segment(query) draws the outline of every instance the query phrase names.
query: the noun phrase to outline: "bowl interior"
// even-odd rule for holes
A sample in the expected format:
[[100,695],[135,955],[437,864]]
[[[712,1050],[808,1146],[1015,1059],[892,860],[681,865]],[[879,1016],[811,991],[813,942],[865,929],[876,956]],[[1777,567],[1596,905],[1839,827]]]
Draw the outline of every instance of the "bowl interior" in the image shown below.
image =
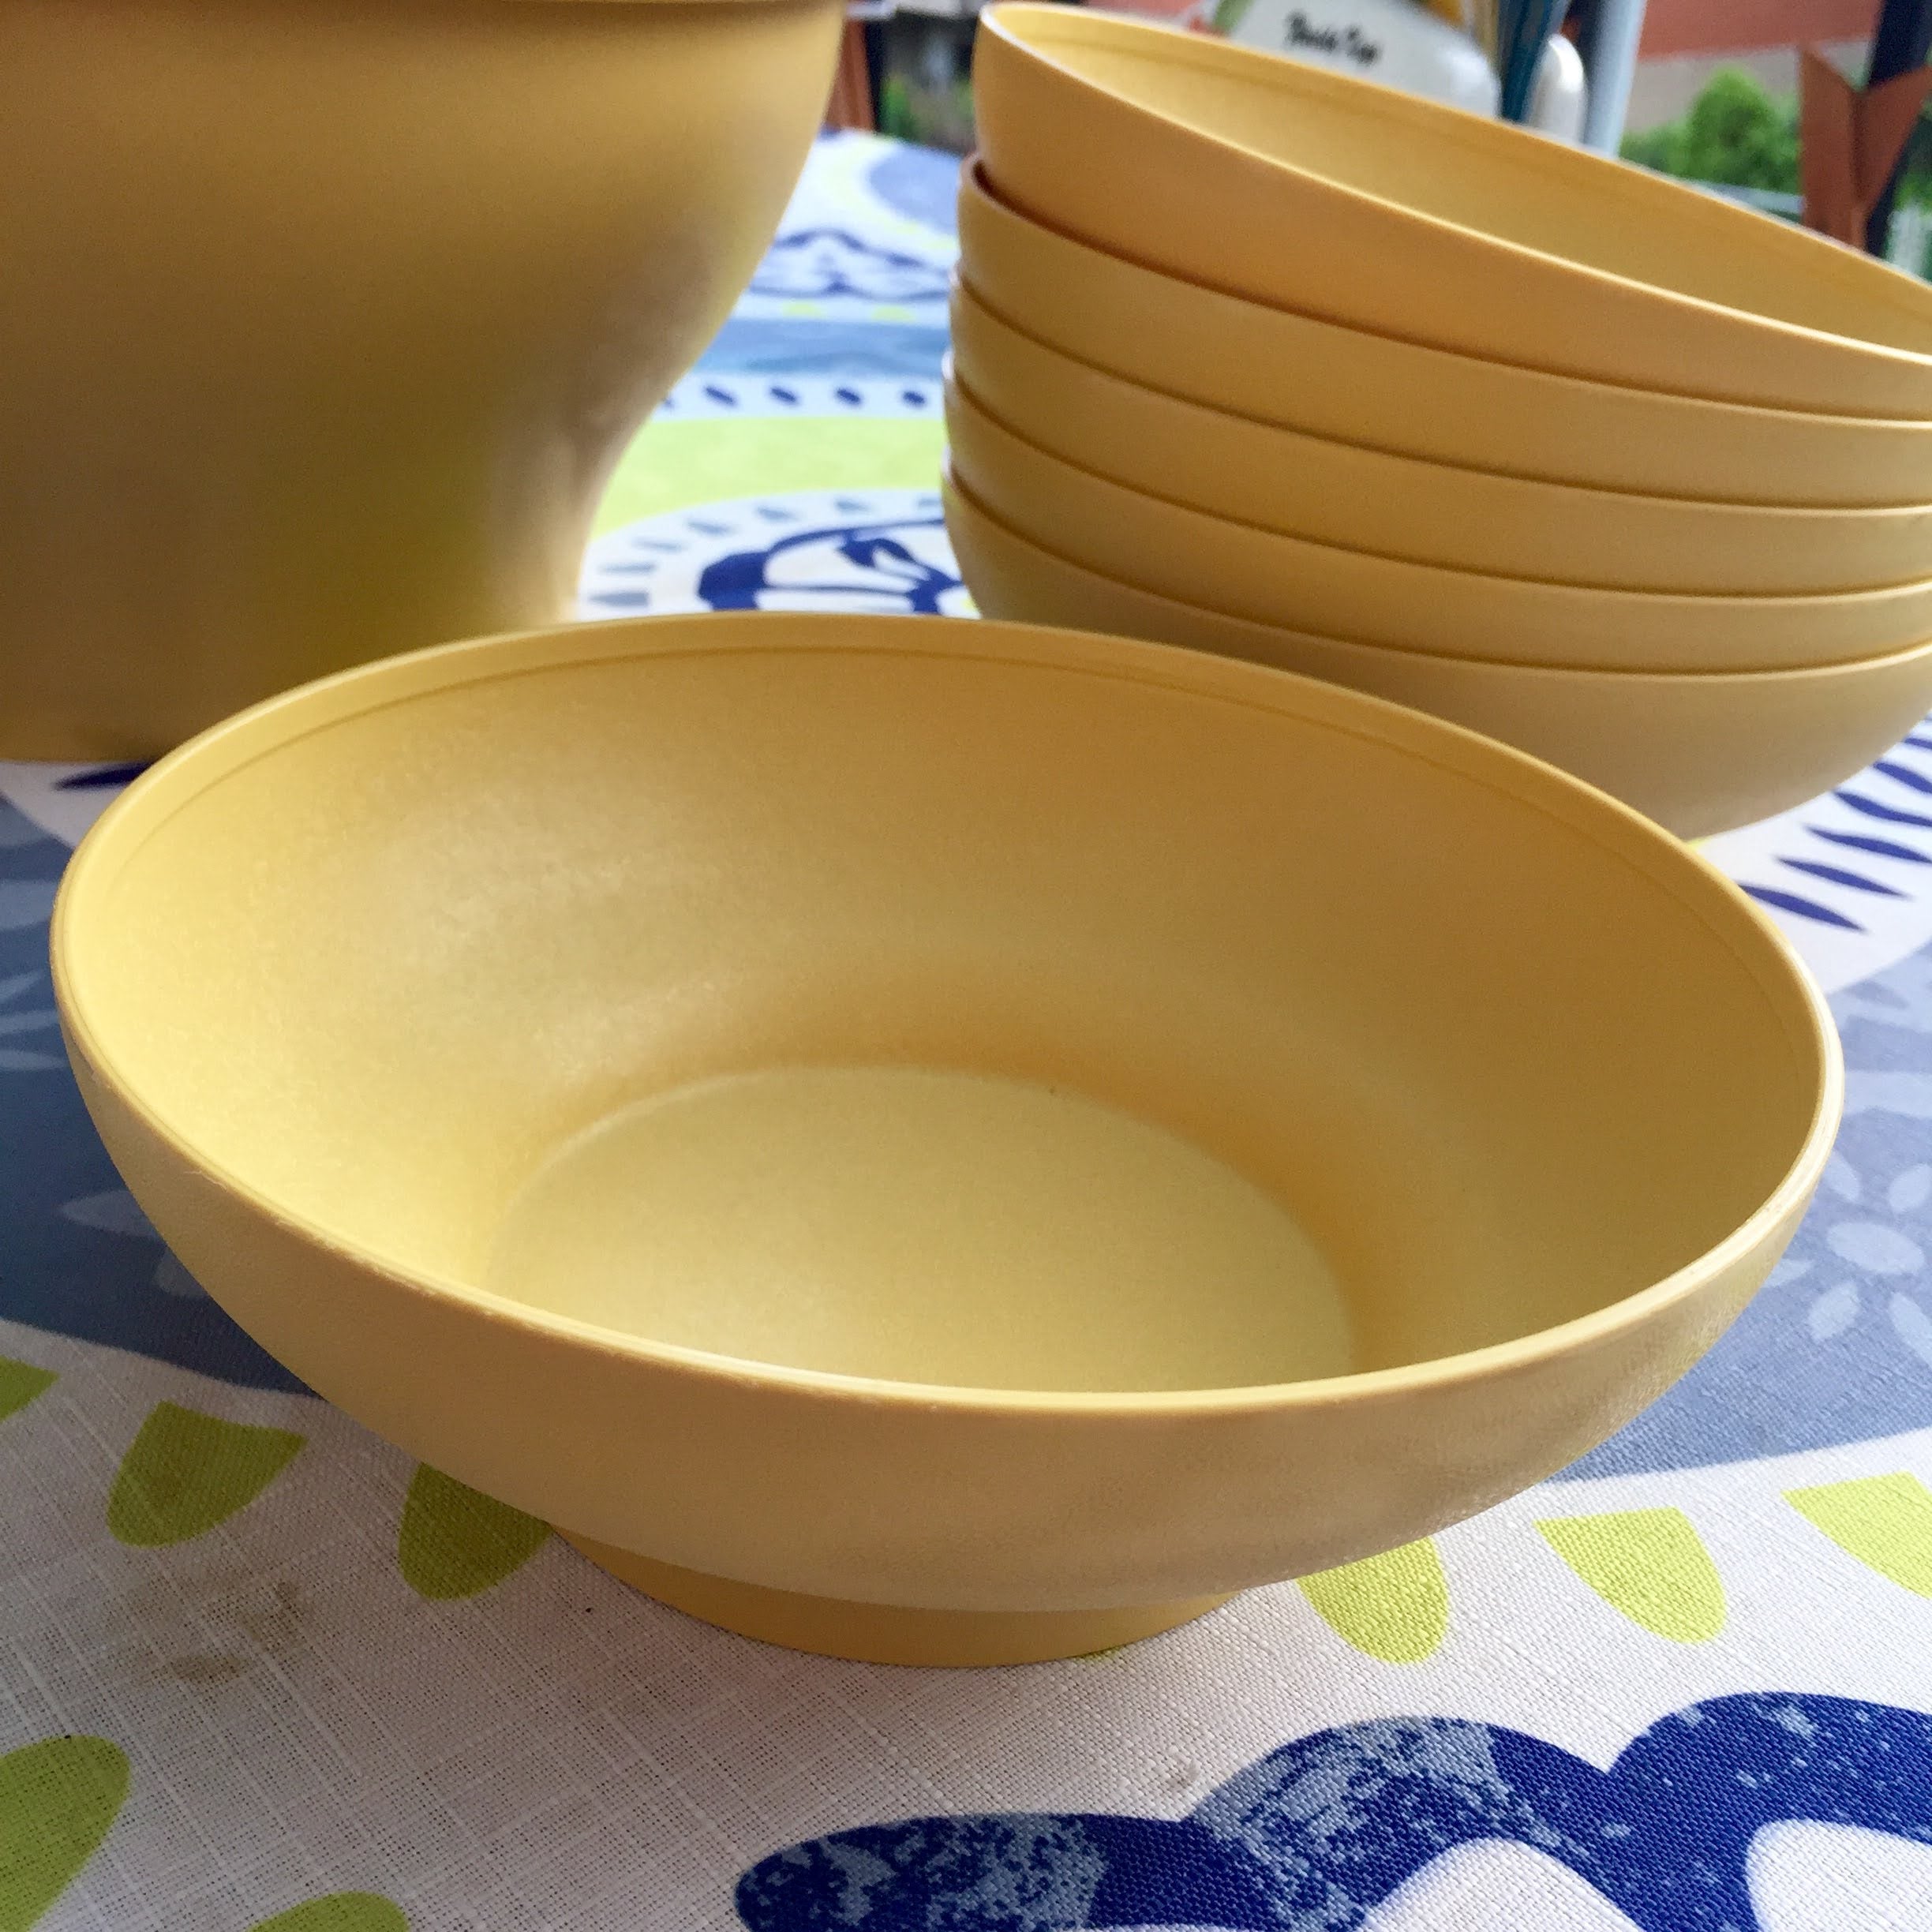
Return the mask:
[[949,1385],[1092,1390],[1243,1386],[1412,1362],[1508,1339],[1601,1308],[1688,1264],[1750,1217],[1789,1170],[1813,1122],[1823,1073],[1813,998],[1770,934],[1717,879],[1663,835],[1555,774],[1410,713],[1247,665],[995,623],[768,618],[602,626],[398,660],[253,713],[158,769],[102,825],[69,878],[58,941],[77,1039],[192,1155],[290,1217],[392,1266],[643,1339],[743,1359]]
[[1709,197],[1492,122],[1238,48],[1099,15],[1061,18],[1065,9],[1019,5],[999,9],[994,21],[1011,39],[1118,99],[1317,178],[1448,223],[1629,279],[1776,319],[1916,352],[1932,351],[1932,308],[1922,287],[1847,252],[1843,260],[1816,238],[1724,206]]

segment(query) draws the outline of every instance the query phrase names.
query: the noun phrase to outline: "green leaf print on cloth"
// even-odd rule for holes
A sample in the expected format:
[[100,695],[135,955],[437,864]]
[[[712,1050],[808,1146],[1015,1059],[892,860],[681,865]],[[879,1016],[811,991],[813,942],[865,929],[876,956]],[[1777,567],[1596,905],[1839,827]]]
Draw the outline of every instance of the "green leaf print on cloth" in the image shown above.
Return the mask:
[[107,1519],[110,1532],[124,1544],[152,1546],[174,1544],[204,1533],[253,1502],[303,1447],[305,1436],[290,1432],[227,1421],[164,1401],[151,1411],[123,1459],[108,1501]]
[[43,1740],[0,1756],[0,1932],[28,1932],[78,1874],[107,1835],[125,1797],[129,1780],[128,1760],[118,1747],[102,1737],[68,1735]]
[[455,1599],[477,1594],[502,1582],[531,1557],[551,1533],[547,1525],[425,1465],[418,1467],[406,1497],[399,1533],[398,1559],[405,1579],[421,1596],[434,1600]]

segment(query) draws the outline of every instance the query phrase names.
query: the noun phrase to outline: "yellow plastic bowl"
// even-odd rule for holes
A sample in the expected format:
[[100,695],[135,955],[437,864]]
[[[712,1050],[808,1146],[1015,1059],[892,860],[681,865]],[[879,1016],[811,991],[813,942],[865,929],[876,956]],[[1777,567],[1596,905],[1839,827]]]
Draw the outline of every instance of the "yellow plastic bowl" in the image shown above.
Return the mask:
[[1777,933],[1685,847],[1601,795],[1490,743],[1353,693],[1199,654],[991,623],[754,615],[601,625],[461,645],[368,668],[244,714],[156,767],[103,818],[66,874],[52,942],[65,1026],[91,1110],[134,1196],[213,1296],[312,1387],[414,1455],[559,1526],[619,1574],[703,1616],[774,1639],[859,1656],[970,1663],[1069,1653],[1164,1627],[1234,1590],[1383,1550],[1481,1508],[1573,1459],[1651,1400],[1722,1331],[1786,1245],[1828,1154],[1842,1073],[1827,1009]]
[[1009,326],[956,282],[951,308],[953,353],[959,380],[998,420],[1021,425],[1041,448],[1111,480],[1215,515],[1313,541],[1461,569],[1566,582],[1709,595],[1839,593],[1922,579],[1932,571],[1932,505],[1863,511],[1753,507],[1588,490],[1427,462],[1301,433],[1205,408],[1114,376],[1042,345]]
[[1557,669],[1443,657],[1312,636],[1183,604],[1085,569],[1018,536],[994,519],[949,476],[945,485],[948,527],[962,573],[979,607],[989,616],[1054,624],[1189,647],[1312,676],[1415,708],[1499,739],[1585,778],[1687,839],[1754,823],[1819,796],[1886,751],[1932,708],[1932,643],[1854,664],[1773,672],[1671,675]]
[[147,757],[272,692],[372,657],[479,631],[552,622],[567,614],[594,507],[630,435],[722,321],[775,226],[822,113],[843,13],[834,0],[558,4],[464,0],[6,0],[0,39],[0,757],[85,759]]
[[1932,423],[1800,414],[1619,388],[1449,353],[1241,300],[1094,250],[1008,209],[989,193],[975,163],[963,170],[958,212],[963,275],[992,309],[1039,342],[1141,385],[1267,423],[1401,454],[1531,478],[1658,496],[1829,507],[1932,502]]
[[1791,408],[1884,417],[1932,416],[1932,289],[1853,250],[1642,170],[1492,121],[1248,47],[1079,9],[1006,3],[983,15],[975,62],[975,112],[985,170],[998,195],[1034,218],[1129,260],[1284,309],[1492,360],[1672,392]]
[[1102,477],[1051,455],[998,421],[949,375],[945,409],[954,466],[964,485],[1008,526],[1073,561],[1177,599],[1260,622],[1417,652],[1566,668],[1669,672],[1776,669],[1852,661],[1884,654],[1932,636],[1932,579],[1881,590],[1815,596],[1704,596],[1588,587],[1455,570],[1291,537],[1185,507]]

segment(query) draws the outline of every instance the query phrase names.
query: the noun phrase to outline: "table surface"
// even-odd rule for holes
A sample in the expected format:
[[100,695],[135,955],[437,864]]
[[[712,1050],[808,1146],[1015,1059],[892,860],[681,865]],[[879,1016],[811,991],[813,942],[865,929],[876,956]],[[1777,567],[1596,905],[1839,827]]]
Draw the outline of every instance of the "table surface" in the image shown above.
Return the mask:
[[[1017,1932],[1144,1924],[1418,1932],[1506,1925],[1661,1932],[1925,1932],[1931,1916],[1932,1632],[1932,729],[1827,799],[1709,849],[1788,929],[1831,992],[1849,1064],[1847,1121],[1816,1207],[1766,1289],[1704,1365],[1630,1428],[1556,1481],[1436,1539],[1305,1583],[1256,1592],[1200,1624],[1119,1653],[1009,1672],[908,1672],[812,1660],[735,1640],[628,1593],[526,1518],[417,1466],[307,1393],[229,1323],[162,1247],[92,1134],[59,1049],[46,968],[45,921],[65,854],[127,771],[0,765],[0,1930],[366,1932],[748,1927],[751,1932]],[[849,135],[821,142],[775,245],[730,324],[625,459],[585,571],[585,614],[752,606],[968,612],[934,496],[953,173],[944,158]]]

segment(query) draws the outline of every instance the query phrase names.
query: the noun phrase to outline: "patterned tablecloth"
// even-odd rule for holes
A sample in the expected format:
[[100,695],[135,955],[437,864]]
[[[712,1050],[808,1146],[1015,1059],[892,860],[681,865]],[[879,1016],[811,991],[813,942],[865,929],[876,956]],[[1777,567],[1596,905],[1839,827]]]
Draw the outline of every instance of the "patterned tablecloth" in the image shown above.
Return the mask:
[[[1531,1926],[1592,1932],[1924,1932],[1931,1926],[1932,1565],[1932,732],[1813,806],[1713,844],[1713,854],[1791,932],[1832,993],[1851,1070],[1845,1127],[1816,1208],[1769,1287],[1702,1368],[1624,1432],[1556,1480],[1473,1522],[1380,1559],[1248,1597],[1200,1623],[1121,1653],[1008,1672],[915,1673],[810,1660],[724,1636],[627,1593],[524,1518],[409,1461],[306,1392],[230,1324],[163,1249],[91,1133],[57,1043],[43,928],[66,852],[128,772],[0,766],[0,1930],[586,1932],[1015,1932],[1139,1925],[1413,1932]],[[953,179],[942,159],[856,136],[823,142],[753,290],[623,463],[586,571],[586,614],[745,606],[965,612],[934,492]]]

